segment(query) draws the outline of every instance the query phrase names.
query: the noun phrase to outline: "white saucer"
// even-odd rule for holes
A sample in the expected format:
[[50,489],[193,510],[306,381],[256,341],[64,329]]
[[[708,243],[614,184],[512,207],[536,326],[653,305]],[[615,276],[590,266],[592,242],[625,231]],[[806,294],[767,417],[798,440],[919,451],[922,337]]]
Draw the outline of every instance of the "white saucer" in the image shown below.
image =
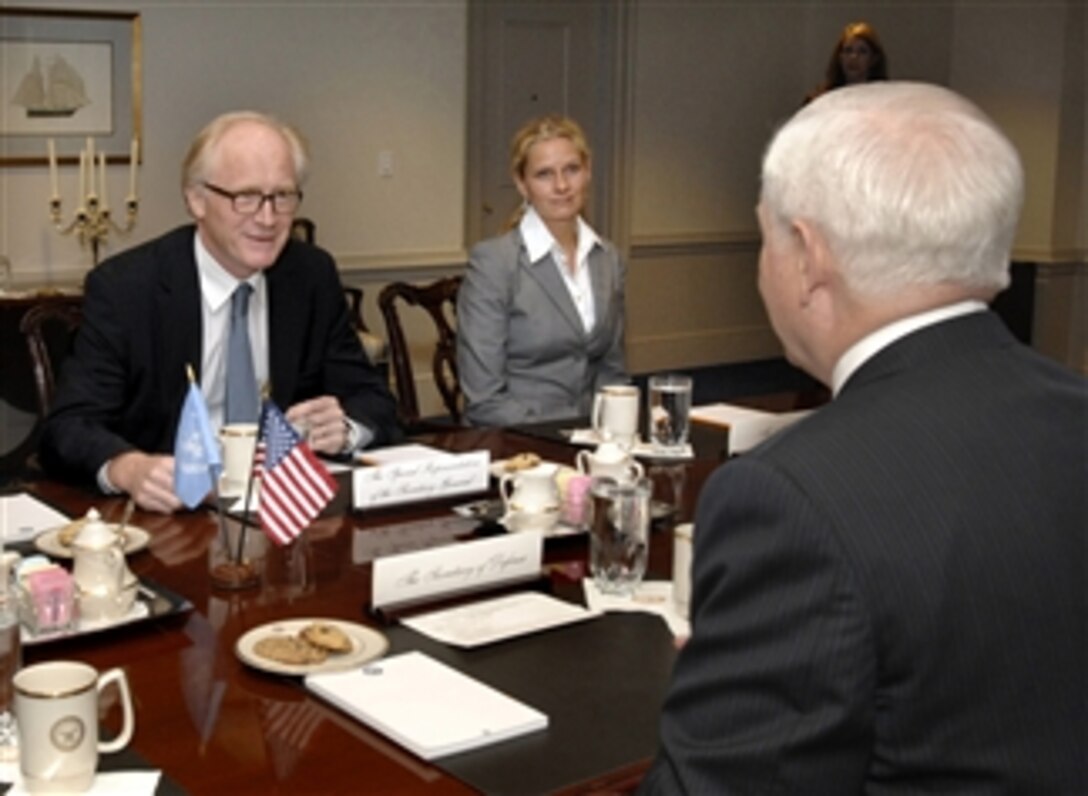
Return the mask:
[[541,533],[545,537],[556,537],[574,535],[584,533],[582,529],[574,527],[560,521],[557,509],[545,522],[533,517],[527,523],[521,518],[525,516],[515,513],[507,513],[498,520],[510,533],[533,532]]
[[[60,540],[60,533],[64,526],[44,531],[34,539],[34,543],[38,550],[48,555],[56,558],[69,559],[74,556],[71,547],[63,544]],[[124,530],[125,538],[124,551],[127,555],[144,549],[148,545],[150,538],[149,532],[141,528],[129,525]],[[116,530],[118,526],[115,522],[109,526]]]

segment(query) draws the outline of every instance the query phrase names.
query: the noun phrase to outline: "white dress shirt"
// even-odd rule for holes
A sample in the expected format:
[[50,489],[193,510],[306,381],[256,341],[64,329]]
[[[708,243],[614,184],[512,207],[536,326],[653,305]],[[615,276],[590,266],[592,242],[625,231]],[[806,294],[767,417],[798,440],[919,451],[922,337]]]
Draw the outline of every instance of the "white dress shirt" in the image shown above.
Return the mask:
[[850,376],[868,360],[882,350],[897,340],[919,329],[959,316],[985,310],[986,306],[983,302],[975,300],[966,300],[904,318],[896,321],[871,333],[857,342],[846,351],[835,365],[832,375],[832,385],[833,395],[837,395]]
[[[225,408],[226,374],[226,362],[229,337],[231,297],[241,283],[216,262],[203,244],[199,234],[193,237],[201,297],[202,337],[201,388],[207,403],[212,429],[218,429],[222,426]],[[245,281],[254,288],[249,300],[248,319],[248,331],[254,367],[259,387],[269,382],[268,313],[268,292],[264,274],[260,272]]]
[[588,334],[592,329],[596,320],[592,285],[588,265],[588,255],[595,245],[600,245],[600,237],[579,215],[577,219],[577,243],[575,268],[572,273],[565,253],[533,207],[529,206],[519,224],[519,230],[525,243],[531,262],[536,263],[550,253],[577,309],[585,330]]

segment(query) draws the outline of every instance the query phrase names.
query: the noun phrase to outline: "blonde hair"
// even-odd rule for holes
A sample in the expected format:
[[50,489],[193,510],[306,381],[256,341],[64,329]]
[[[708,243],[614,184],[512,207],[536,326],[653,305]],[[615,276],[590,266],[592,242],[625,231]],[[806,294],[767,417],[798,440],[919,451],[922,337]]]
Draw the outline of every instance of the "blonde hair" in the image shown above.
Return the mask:
[[[574,145],[580,156],[583,164],[589,164],[591,157],[591,152],[584,132],[578,123],[569,117],[557,114],[553,114],[535,118],[524,124],[513,136],[510,149],[510,174],[516,179],[524,179],[530,150],[538,143],[557,138],[565,138]],[[512,214],[506,225],[507,230],[516,227],[524,214],[525,207],[523,202]]]
[[309,158],[307,146],[303,138],[294,128],[270,115],[254,111],[234,111],[217,116],[199,132],[192,142],[182,164],[181,185],[183,192],[206,180],[211,155],[226,133],[237,124],[250,122],[263,125],[279,133],[286,141],[290,149],[299,187],[303,184],[308,174]]

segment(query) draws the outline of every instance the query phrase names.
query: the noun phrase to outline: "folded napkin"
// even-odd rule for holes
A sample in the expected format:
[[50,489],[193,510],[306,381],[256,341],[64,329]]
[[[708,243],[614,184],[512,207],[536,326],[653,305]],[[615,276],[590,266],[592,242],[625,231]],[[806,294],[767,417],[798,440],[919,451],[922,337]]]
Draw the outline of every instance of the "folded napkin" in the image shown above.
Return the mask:
[[573,444],[590,445],[598,445],[603,441],[595,429],[590,428],[588,429],[576,429],[564,430],[564,434],[569,435],[570,440]]
[[686,442],[684,446],[675,449],[665,450],[657,447],[652,443],[639,441],[634,447],[632,452],[635,457],[656,460],[682,461],[694,458],[694,450],[691,444]]
[[588,609],[593,612],[610,611],[644,612],[660,616],[676,638],[685,638],[691,634],[690,622],[677,612],[673,598],[673,585],[671,581],[642,581],[629,596],[606,595],[599,590],[592,578],[585,578],[582,583]]

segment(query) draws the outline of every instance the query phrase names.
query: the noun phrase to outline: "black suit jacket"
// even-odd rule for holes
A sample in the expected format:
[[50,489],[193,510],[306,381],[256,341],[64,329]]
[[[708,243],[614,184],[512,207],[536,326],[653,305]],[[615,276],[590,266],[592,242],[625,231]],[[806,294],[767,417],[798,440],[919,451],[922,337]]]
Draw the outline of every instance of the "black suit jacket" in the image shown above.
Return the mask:
[[[86,280],[82,322],[72,355],[64,362],[53,407],[45,422],[40,448],[41,462],[50,475],[68,480],[93,481],[102,463],[124,451],[172,452],[177,423],[187,387],[186,365],[191,363],[199,380],[202,354],[201,300],[194,251],[195,227],[189,225],[112,258],[90,272]],[[269,363],[272,400],[282,408],[319,395],[336,396],[349,416],[371,428],[377,445],[398,438],[394,400],[380,376],[369,363],[352,328],[335,264],[325,251],[292,239],[266,274],[269,305]]]
[[998,319],[987,311],[940,323],[899,340],[859,368],[832,403],[762,446],[720,467],[704,488],[696,516],[692,637],[678,658],[662,718],[660,753],[643,785],[644,793],[1088,794],[1088,651],[1085,572],[1088,525],[1088,388],[1085,381],[1014,341]]

